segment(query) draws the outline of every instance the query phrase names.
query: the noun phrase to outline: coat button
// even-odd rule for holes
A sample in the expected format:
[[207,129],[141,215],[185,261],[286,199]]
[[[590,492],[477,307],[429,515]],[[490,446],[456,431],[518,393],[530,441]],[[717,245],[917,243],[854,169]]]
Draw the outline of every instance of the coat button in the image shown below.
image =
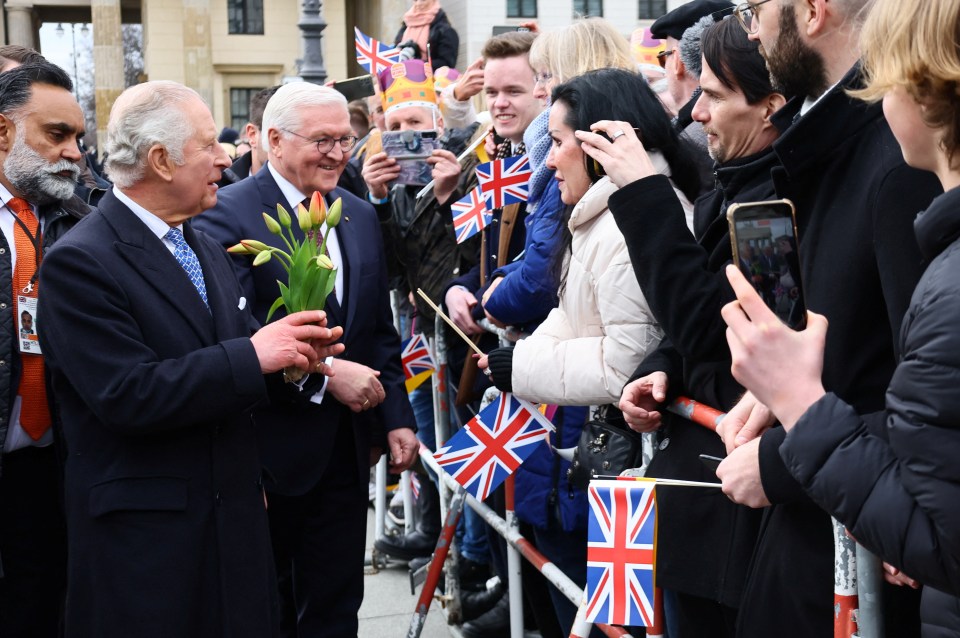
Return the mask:
[[5,367],[6,363],[6,361],[1,359],[0,360],[0,367]]
[[664,450],[668,447],[670,443],[670,439],[668,438],[664,438],[659,445],[659,450],[663,451]]
[[217,491],[215,495],[214,499],[217,505],[222,505],[222,499],[221,492]]
[[5,309],[7,308],[7,304],[5,303],[0,303],[0,309]]
[[492,261],[496,261],[497,257],[497,255],[496,254],[492,254],[490,257],[491,262]]
[[5,248],[0,248],[0,255],[7,253]]

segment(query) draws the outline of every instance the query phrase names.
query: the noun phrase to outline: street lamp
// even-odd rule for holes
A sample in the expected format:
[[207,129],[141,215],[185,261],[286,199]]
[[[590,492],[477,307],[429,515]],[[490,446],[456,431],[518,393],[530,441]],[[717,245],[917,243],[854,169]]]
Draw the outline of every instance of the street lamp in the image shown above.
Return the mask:
[[[71,37],[72,47],[71,54],[73,61],[74,72],[73,76],[74,90],[75,96],[78,102],[80,101],[79,90],[78,64],[77,60],[76,37],[76,23],[71,23]],[[55,32],[58,37],[64,37],[65,31],[63,24],[59,22]],[[85,38],[89,33],[89,29],[87,24],[83,23],[80,30],[81,36]]]

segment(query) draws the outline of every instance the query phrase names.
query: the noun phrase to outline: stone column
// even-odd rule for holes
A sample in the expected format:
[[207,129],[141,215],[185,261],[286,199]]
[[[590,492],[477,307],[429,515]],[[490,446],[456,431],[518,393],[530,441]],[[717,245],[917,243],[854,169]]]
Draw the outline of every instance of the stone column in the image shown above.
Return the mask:
[[302,32],[303,52],[303,59],[299,73],[303,80],[322,85],[328,77],[324,66],[321,42],[322,38],[322,32],[327,25],[322,16],[320,0],[304,0],[302,4],[301,16],[298,26]]
[[214,73],[211,55],[212,51],[212,39],[210,17],[210,0],[184,0],[183,5],[184,81],[185,85],[196,90],[212,109],[214,102]]
[[93,29],[93,49],[96,115],[97,121],[97,145],[102,148],[107,138],[107,126],[112,105],[125,88],[123,39],[121,29],[121,17],[120,0],[91,0],[91,9]]
[[36,32],[34,26],[33,5],[9,6],[8,4],[6,11],[9,44],[19,45],[37,49]]

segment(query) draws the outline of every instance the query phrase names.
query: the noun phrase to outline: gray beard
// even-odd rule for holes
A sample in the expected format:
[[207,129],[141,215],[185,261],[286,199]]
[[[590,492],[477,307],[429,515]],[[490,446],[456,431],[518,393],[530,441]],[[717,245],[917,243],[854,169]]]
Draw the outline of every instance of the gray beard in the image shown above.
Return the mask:
[[[4,174],[12,186],[22,194],[29,202],[40,205],[66,200],[72,196],[80,174],[80,169],[76,164],[65,159],[61,159],[51,165],[24,140],[22,135],[19,131],[15,142],[3,164]],[[69,178],[58,175],[63,171],[70,171],[73,177]]]

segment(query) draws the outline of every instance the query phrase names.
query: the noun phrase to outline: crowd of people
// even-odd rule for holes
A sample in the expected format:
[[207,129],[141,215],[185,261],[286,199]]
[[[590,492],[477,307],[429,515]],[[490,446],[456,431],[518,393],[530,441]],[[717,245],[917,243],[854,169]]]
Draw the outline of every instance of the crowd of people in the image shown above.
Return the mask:
[[[651,26],[666,83],[653,88],[618,28],[596,17],[541,34],[535,25],[489,38],[479,58],[457,73],[458,37],[436,0],[414,0],[394,41],[407,58],[376,75],[377,96],[350,104],[336,89],[302,82],[267,88],[254,95],[244,130],[220,129],[197,92],[171,81],[151,81],[127,89],[111,108],[102,177],[81,149],[85,121],[68,75],[28,48],[0,46],[0,439],[0,637],[356,636],[361,601],[370,467],[386,452],[392,472],[420,472],[416,528],[376,540],[376,549],[415,568],[429,561],[441,531],[438,480],[416,461],[421,446],[436,451],[434,394],[423,386],[408,394],[401,364],[401,337],[435,334],[435,311],[412,292],[422,289],[485,354],[477,357],[452,331],[446,335],[452,427],[462,427],[494,390],[556,407],[550,439],[516,471],[516,512],[523,535],[581,588],[587,576],[587,496],[556,449],[575,447],[591,418],[654,438],[647,476],[723,484],[720,490],[658,486],[657,584],[664,592],[665,633],[672,638],[833,635],[833,517],[883,562],[882,621],[889,636],[960,637],[960,524],[958,456],[960,331],[950,326],[960,300],[960,195],[960,0],[693,0],[666,14]],[[464,637],[501,637],[509,631],[506,542],[468,508],[457,532]],[[278,252],[306,236],[295,211],[319,209],[331,211],[323,258],[337,270],[324,310],[274,314],[279,288],[296,285]],[[476,189],[478,163],[524,155],[531,167],[527,201],[498,207],[482,232],[460,242],[451,206]],[[523,572],[525,621],[544,638],[569,635],[577,609],[528,564]],[[797,236],[736,237],[726,216],[732,205],[777,199],[793,202]],[[391,132],[436,135],[436,145],[417,170],[433,180],[424,188],[382,142]],[[664,409],[680,394],[727,413],[715,433]],[[390,291],[409,299],[397,333]],[[506,498],[501,488],[486,501],[502,513]],[[504,348],[489,327],[520,337]],[[723,458],[714,472],[699,461],[702,454]]]

